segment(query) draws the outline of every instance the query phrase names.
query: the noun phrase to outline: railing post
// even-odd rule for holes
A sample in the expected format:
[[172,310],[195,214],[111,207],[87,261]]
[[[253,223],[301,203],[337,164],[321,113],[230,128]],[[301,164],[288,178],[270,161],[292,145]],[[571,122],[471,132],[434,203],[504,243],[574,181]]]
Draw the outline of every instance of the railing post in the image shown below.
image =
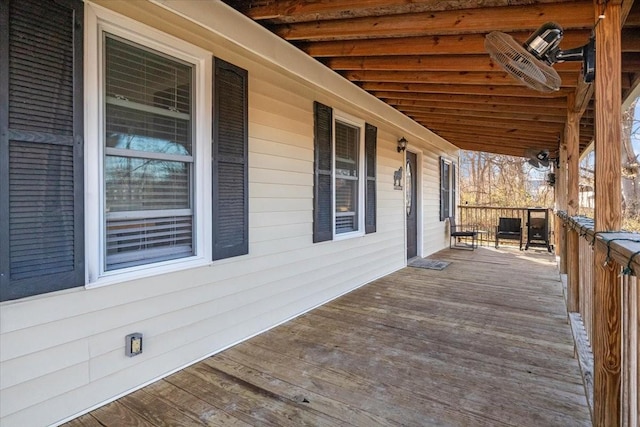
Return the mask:
[[[597,160],[595,164],[595,231],[614,231],[620,229],[621,217],[621,65],[621,7],[619,1],[611,1],[595,0],[594,4],[596,24],[595,29],[596,52],[595,105],[595,153]],[[607,266],[607,254],[596,246],[594,257],[594,340],[593,344],[594,358],[594,407],[593,422],[596,427],[604,426],[611,427],[619,426],[621,422],[620,370],[621,366],[621,293],[618,280],[619,268],[611,260]]]
[[[566,167],[567,163],[567,150],[566,137],[563,137],[560,145],[558,166],[556,172],[556,209],[566,212],[567,210],[567,171]],[[555,227],[558,234],[558,247],[557,254],[560,258],[559,264],[560,274],[567,274],[567,247],[566,242],[567,232],[567,228],[564,223],[559,221]]]
[[[579,125],[581,112],[575,110],[575,97],[571,95],[568,101],[567,123],[565,129],[565,139],[567,151],[567,214],[571,217],[577,215],[579,204]],[[566,253],[567,261],[566,265],[567,279],[567,307],[569,312],[579,312],[580,303],[579,264],[579,236],[576,230],[571,227],[565,227],[567,232],[566,245]]]

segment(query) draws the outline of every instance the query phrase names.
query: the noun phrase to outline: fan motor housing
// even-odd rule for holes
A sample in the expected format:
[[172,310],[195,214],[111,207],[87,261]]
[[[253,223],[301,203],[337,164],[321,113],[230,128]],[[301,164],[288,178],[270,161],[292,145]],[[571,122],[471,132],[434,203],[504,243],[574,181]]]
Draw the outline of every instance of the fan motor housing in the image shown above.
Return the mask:
[[537,59],[545,61],[549,64],[553,64],[554,60],[550,53],[556,50],[563,36],[563,30],[561,26],[552,22],[547,22],[538,28],[526,41],[523,46],[527,51],[534,55]]

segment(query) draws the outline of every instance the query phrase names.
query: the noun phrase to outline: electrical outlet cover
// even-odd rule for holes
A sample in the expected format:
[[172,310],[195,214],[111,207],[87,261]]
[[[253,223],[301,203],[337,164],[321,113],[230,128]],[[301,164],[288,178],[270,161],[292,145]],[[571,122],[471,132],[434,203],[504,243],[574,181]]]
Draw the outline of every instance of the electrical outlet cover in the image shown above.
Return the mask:
[[135,356],[142,353],[142,333],[133,333],[125,336],[125,352],[126,356],[131,357]]

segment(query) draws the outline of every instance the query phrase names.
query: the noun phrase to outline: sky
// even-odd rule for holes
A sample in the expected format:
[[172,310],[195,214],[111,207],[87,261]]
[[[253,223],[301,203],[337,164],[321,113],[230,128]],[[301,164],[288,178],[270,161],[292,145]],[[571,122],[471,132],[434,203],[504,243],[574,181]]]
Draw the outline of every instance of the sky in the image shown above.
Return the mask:
[[632,136],[632,143],[636,154],[640,154],[640,102],[636,102],[635,110],[634,115],[634,125],[635,135]]

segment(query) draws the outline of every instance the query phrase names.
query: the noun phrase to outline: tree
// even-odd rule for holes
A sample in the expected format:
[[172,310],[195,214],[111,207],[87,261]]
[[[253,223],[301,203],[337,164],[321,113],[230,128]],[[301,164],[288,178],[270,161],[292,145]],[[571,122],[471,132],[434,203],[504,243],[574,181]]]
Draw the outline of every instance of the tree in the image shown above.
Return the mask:
[[545,184],[545,173],[531,167],[524,158],[477,152],[463,151],[461,155],[461,203],[465,204],[507,207],[540,206],[550,206],[553,200],[551,188]]
[[622,142],[622,177],[623,208],[624,216],[628,218],[640,218],[640,180],[639,176],[640,166],[638,160],[638,154],[636,154],[633,144],[633,136],[638,134],[638,122],[634,119],[637,102],[637,98],[630,107],[622,115],[622,130],[621,134]]

